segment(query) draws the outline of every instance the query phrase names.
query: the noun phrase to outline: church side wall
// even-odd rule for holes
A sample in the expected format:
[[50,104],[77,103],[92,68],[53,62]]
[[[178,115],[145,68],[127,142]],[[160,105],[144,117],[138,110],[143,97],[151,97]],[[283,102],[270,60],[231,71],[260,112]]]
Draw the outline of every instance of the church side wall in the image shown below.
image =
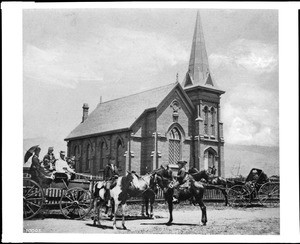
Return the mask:
[[[92,137],[84,139],[71,140],[68,144],[68,156],[76,156],[76,172],[85,173],[95,175],[102,175],[104,167],[106,166],[109,160],[109,156],[111,156],[118,160],[120,168],[120,174],[123,175],[125,174],[127,168],[126,163],[125,153],[127,149],[128,139],[128,133],[122,132],[118,133],[100,136]],[[102,143],[104,143],[104,146],[102,152],[101,149]],[[90,167],[86,167],[86,163],[90,163]],[[100,160],[102,157],[102,165],[100,165]],[[88,153],[88,148],[90,148],[90,153]],[[117,148],[118,144],[120,146]]]

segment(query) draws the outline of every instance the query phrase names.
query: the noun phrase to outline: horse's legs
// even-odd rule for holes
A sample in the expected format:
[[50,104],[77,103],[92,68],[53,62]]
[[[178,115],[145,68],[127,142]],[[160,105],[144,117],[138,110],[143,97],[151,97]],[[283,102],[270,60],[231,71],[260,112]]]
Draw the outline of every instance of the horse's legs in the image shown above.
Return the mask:
[[203,224],[205,226],[207,222],[207,217],[206,206],[204,205],[203,198],[203,193],[199,193],[201,194],[199,198],[198,197],[198,202],[202,212],[202,217],[201,221]]
[[117,230],[115,229],[117,229],[116,226],[116,217],[119,203],[117,199],[114,201],[114,210],[113,225],[113,229]]
[[145,210],[146,208],[145,213],[146,211],[146,216],[149,217],[149,212],[148,211],[149,205],[148,207],[149,203],[149,200],[147,196],[144,196]]
[[167,200],[168,204],[169,213],[170,217],[169,215],[169,222],[168,220],[167,225],[171,225],[171,224],[173,220],[172,212],[173,210],[173,202],[172,195],[170,195]]
[[125,213],[126,203],[124,204],[122,204],[122,225],[123,229],[127,229],[125,225]]
[[141,212],[141,216],[145,216],[144,211],[144,206],[145,208],[144,204],[145,206],[145,201],[143,201],[142,204]]
[[94,203],[94,214],[93,225],[96,225],[98,222],[98,225],[101,225],[100,220],[100,215],[99,217],[100,213],[100,204],[98,208],[97,203],[97,197],[95,197],[94,200],[93,205]]
[[[110,215],[107,216],[110,218],[111,221],[113,219],[115,208],[114,200],[115,199],[111,198],[111,210]],[[107,213],[108,211],[109,207],[108,209],[107,207]]]
[[221,190],[221,191],[225,199],[225,206],[229,205],[228,204],[228,200],[227,191],[224,189]]
[[148,217],[153,218],[153,205],[155,200],[155,196],[154,191],[152,196],[151,194],[149,201],[150,199],[150,216]]

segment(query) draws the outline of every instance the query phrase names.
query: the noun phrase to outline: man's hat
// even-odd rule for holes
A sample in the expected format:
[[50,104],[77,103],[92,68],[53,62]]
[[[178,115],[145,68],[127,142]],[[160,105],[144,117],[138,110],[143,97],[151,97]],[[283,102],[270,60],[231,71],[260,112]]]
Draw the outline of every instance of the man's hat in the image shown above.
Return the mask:
[[65,155],[65,151],[60,151],[60,154]]
[[53,150],[54,150],[54,147],[50,147],[49,146],[48,151]]
[[183,165],[187,164],[187,161],[177,161],[177,164]]

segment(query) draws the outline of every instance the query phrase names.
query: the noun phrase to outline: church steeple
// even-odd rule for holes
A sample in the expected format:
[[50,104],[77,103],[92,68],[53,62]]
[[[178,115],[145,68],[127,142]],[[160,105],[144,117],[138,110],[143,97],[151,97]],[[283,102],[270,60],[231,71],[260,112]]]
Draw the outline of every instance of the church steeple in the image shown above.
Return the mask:
[[186,87],[197,85],[207,85],[214,86],[210,73],[209,68],[208,59],[206,51],[204,36],[202,27],[201,22],[199,10],[198,9],[197,15],[192,45],[189,64],[189,68],[184,81],[183,86]]

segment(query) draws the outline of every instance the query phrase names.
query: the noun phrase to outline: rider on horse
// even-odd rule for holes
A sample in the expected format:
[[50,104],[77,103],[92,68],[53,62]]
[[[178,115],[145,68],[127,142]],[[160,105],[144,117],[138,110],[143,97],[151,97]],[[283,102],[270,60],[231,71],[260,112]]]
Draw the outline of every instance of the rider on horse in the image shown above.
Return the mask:
[[118,177],[119,174],[118,173],[117,167],[114,164],[114,159],[112,158],[110,158],[108,163],[104,170],[104,175],[106,194],[105,192],[107,202],[107,206],[110,207],[111,205],[111,204],[110,197],[111,199],[110,193],[110,189],[113,188],[115,182]]
[[175,202],[178,203],[179,193],[177,188],[184,183],[184,179],[187,173],[185,167],[185,165],[188,163],[185,161],[179,161],[176,163],[180,166],[179,167],[177,175],[177,180],[174,184],[173,186],[174,190],[173,200],[174,204]]

